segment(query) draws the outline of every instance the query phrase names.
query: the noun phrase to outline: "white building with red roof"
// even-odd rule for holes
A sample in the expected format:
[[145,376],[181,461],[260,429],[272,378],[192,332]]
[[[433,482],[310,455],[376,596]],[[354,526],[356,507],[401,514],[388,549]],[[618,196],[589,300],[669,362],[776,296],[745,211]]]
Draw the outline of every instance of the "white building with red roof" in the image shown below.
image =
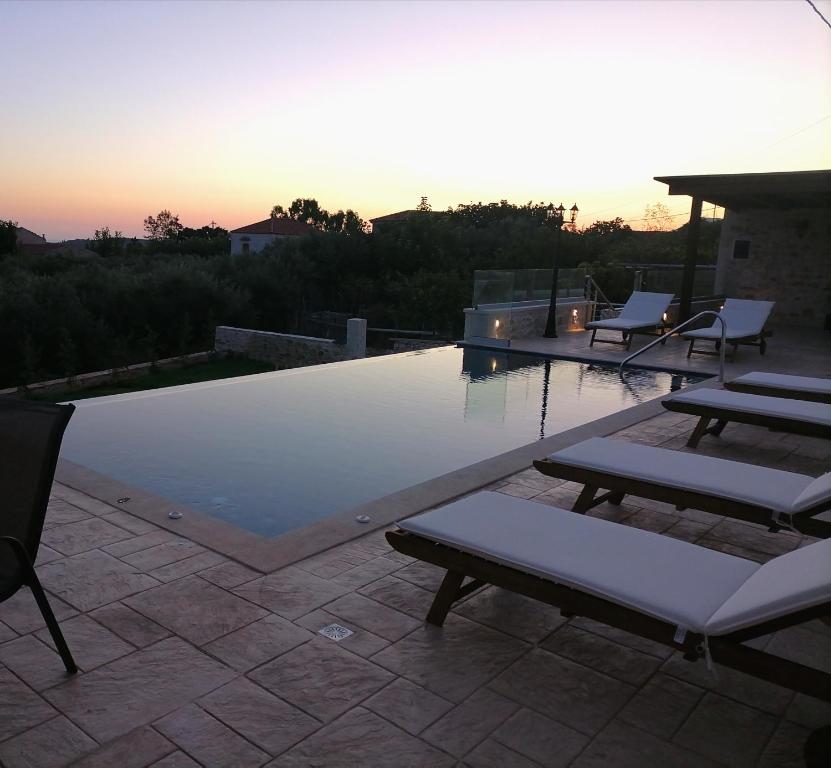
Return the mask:
[[266,246],[276,241],[306,235],[314,229],[306,223],[286,218],[269,217],[265,220],[241,227],[230,232],[231,250],[231,255],[246,255],[259,252]]

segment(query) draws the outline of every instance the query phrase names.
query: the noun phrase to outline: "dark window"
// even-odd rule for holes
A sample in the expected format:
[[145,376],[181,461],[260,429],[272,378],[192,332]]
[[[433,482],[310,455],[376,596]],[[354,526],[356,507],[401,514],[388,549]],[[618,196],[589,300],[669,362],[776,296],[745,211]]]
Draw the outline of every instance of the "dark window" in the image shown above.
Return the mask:
[[243,242],[242,245],[242,251],[243,255],[245,255],[249,254],[250,250],[250,243],[248,242]]
[[750,251],[751,240],[734,240],[733,257],[735,259],[749,259]]

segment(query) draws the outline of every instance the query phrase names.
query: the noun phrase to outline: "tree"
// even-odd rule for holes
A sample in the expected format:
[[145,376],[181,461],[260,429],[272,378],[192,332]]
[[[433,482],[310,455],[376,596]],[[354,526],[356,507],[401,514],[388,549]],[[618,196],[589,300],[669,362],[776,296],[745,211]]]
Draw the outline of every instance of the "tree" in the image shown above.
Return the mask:
[[428,200],[428,196],[422,196],[419,204],[416,208],[417,211],[423,212],[427,212],[432,211],[432,207]]
[[178,216],[165,209],[159,212],[156,217],[148,216],[144,221],[144,228],[148,234],[149,239],[153,240],[174,239],[178,238],[184,227],[180,222]]
[[111,232],[109,226],[105,226],[100,229],[97,229],[92,240],[88,241],[87,247],[101,256],[106,258],[115,255],[124,249],[122,244],[123,234],[119,231]]
[[623,218],[617,217],[615,219],[606,221],[598,220],[582,230],[582,234],[597,235],[603,236],[619,232],[630,232],[632,228],[625,224]]
[[5,221],[0,221],[0,255],[11,254],[15,253],[17,249],[17,222],[10,220]]
[[662,202],[658,202],[653,205],[647,205],[644,212],[644,229],[648,231],[669,231],[673,229],[673,219],[667,207]]

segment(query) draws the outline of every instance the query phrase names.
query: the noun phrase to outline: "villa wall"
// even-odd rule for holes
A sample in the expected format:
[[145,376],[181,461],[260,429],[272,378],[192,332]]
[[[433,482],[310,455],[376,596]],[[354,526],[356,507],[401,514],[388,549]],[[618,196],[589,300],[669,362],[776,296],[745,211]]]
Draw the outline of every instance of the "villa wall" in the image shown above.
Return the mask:
[[[716,292],[730,297],[776,301],[776,306],[771,321],[772,325],[823,327],[831,310],[831,211],[825,209],[782,211],[765,209],[739,212],[727,211],[722,229],[716,275]],[[736,241],[750,241],[747,258],[735,257],[734,251]]]

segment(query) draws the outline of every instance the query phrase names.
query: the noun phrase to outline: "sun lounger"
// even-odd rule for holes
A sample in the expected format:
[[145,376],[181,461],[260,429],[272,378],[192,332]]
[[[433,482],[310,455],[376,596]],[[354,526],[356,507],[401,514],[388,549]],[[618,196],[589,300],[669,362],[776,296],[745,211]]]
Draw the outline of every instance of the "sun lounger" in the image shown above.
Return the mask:
[[[545,459],[535,461],[534,466],[545,475],[584,484],[572,511],[583,513],[606,500],[619,505],[627,494],[769,526],[774,531],[784,526],[818,538],[831,538],[831,472],[818,478],[739,462],[602,438],[592,438],[557,452]],[[597,496],[601,489],[608,491]]]
[[[662,406],[671,411],[694,415],[701,417],[687,443],[687,447],[695,447],[705,434],[720,435],[727,423],[732,421],[764,427],[777,431],[831,439],[831,408],[826,404],[734,392],[716,389],[698,389],[690,392],[681,392],[662,400]],[[717,423],[710,428],[709,423],[714,419]]]
[[[776,302],[735,299],[727,299],[719,313],[725,323],[725,341],[732,346],[734,356],[739,344],[758,346],[762,355],[766,351],[766,338],[771,333],[764,328]],[[712,352],[694,349],[695,341],[715,341],[717,351],[721,341],[721,323],[714,320],[713,325],[707,328],[702,328],[682,333],[682,337],[690,340],[687,357],[696,352],[700,354],[716,354]]]
[[801,400],[831,404],[831,379],[762,372],[752,372],[738,377],[724,384],[725,389],[746,393]]
[[565,615],[581,615],[682,651],[689,660],[706,658],[815,697],[831,702],[831,674],[744,645],[745,641],[831,613],[831,539],[818,542],[770,560],[764,565],[664,536],[496,493],[484,491],[399,523],[399,530],[386,533],[389,544],[402,553],[447,570],[427,617],[429,623],[441,626],[454,602],[488,583],[560,608]]
[[597,339],[598,342],[621,344],[630,349],[633,333],[644,333],[660,329],[663,333],[664,321],[663,317],[673,299],[673,294],[655,293],[634,291],[617,317],[586,323],[586,329],[592,329],[592,336],[590,342],[590,347],[594,344],[597,331],[601,329],[619,331],[623,334],[623,340],[619,341],[608,339]]

